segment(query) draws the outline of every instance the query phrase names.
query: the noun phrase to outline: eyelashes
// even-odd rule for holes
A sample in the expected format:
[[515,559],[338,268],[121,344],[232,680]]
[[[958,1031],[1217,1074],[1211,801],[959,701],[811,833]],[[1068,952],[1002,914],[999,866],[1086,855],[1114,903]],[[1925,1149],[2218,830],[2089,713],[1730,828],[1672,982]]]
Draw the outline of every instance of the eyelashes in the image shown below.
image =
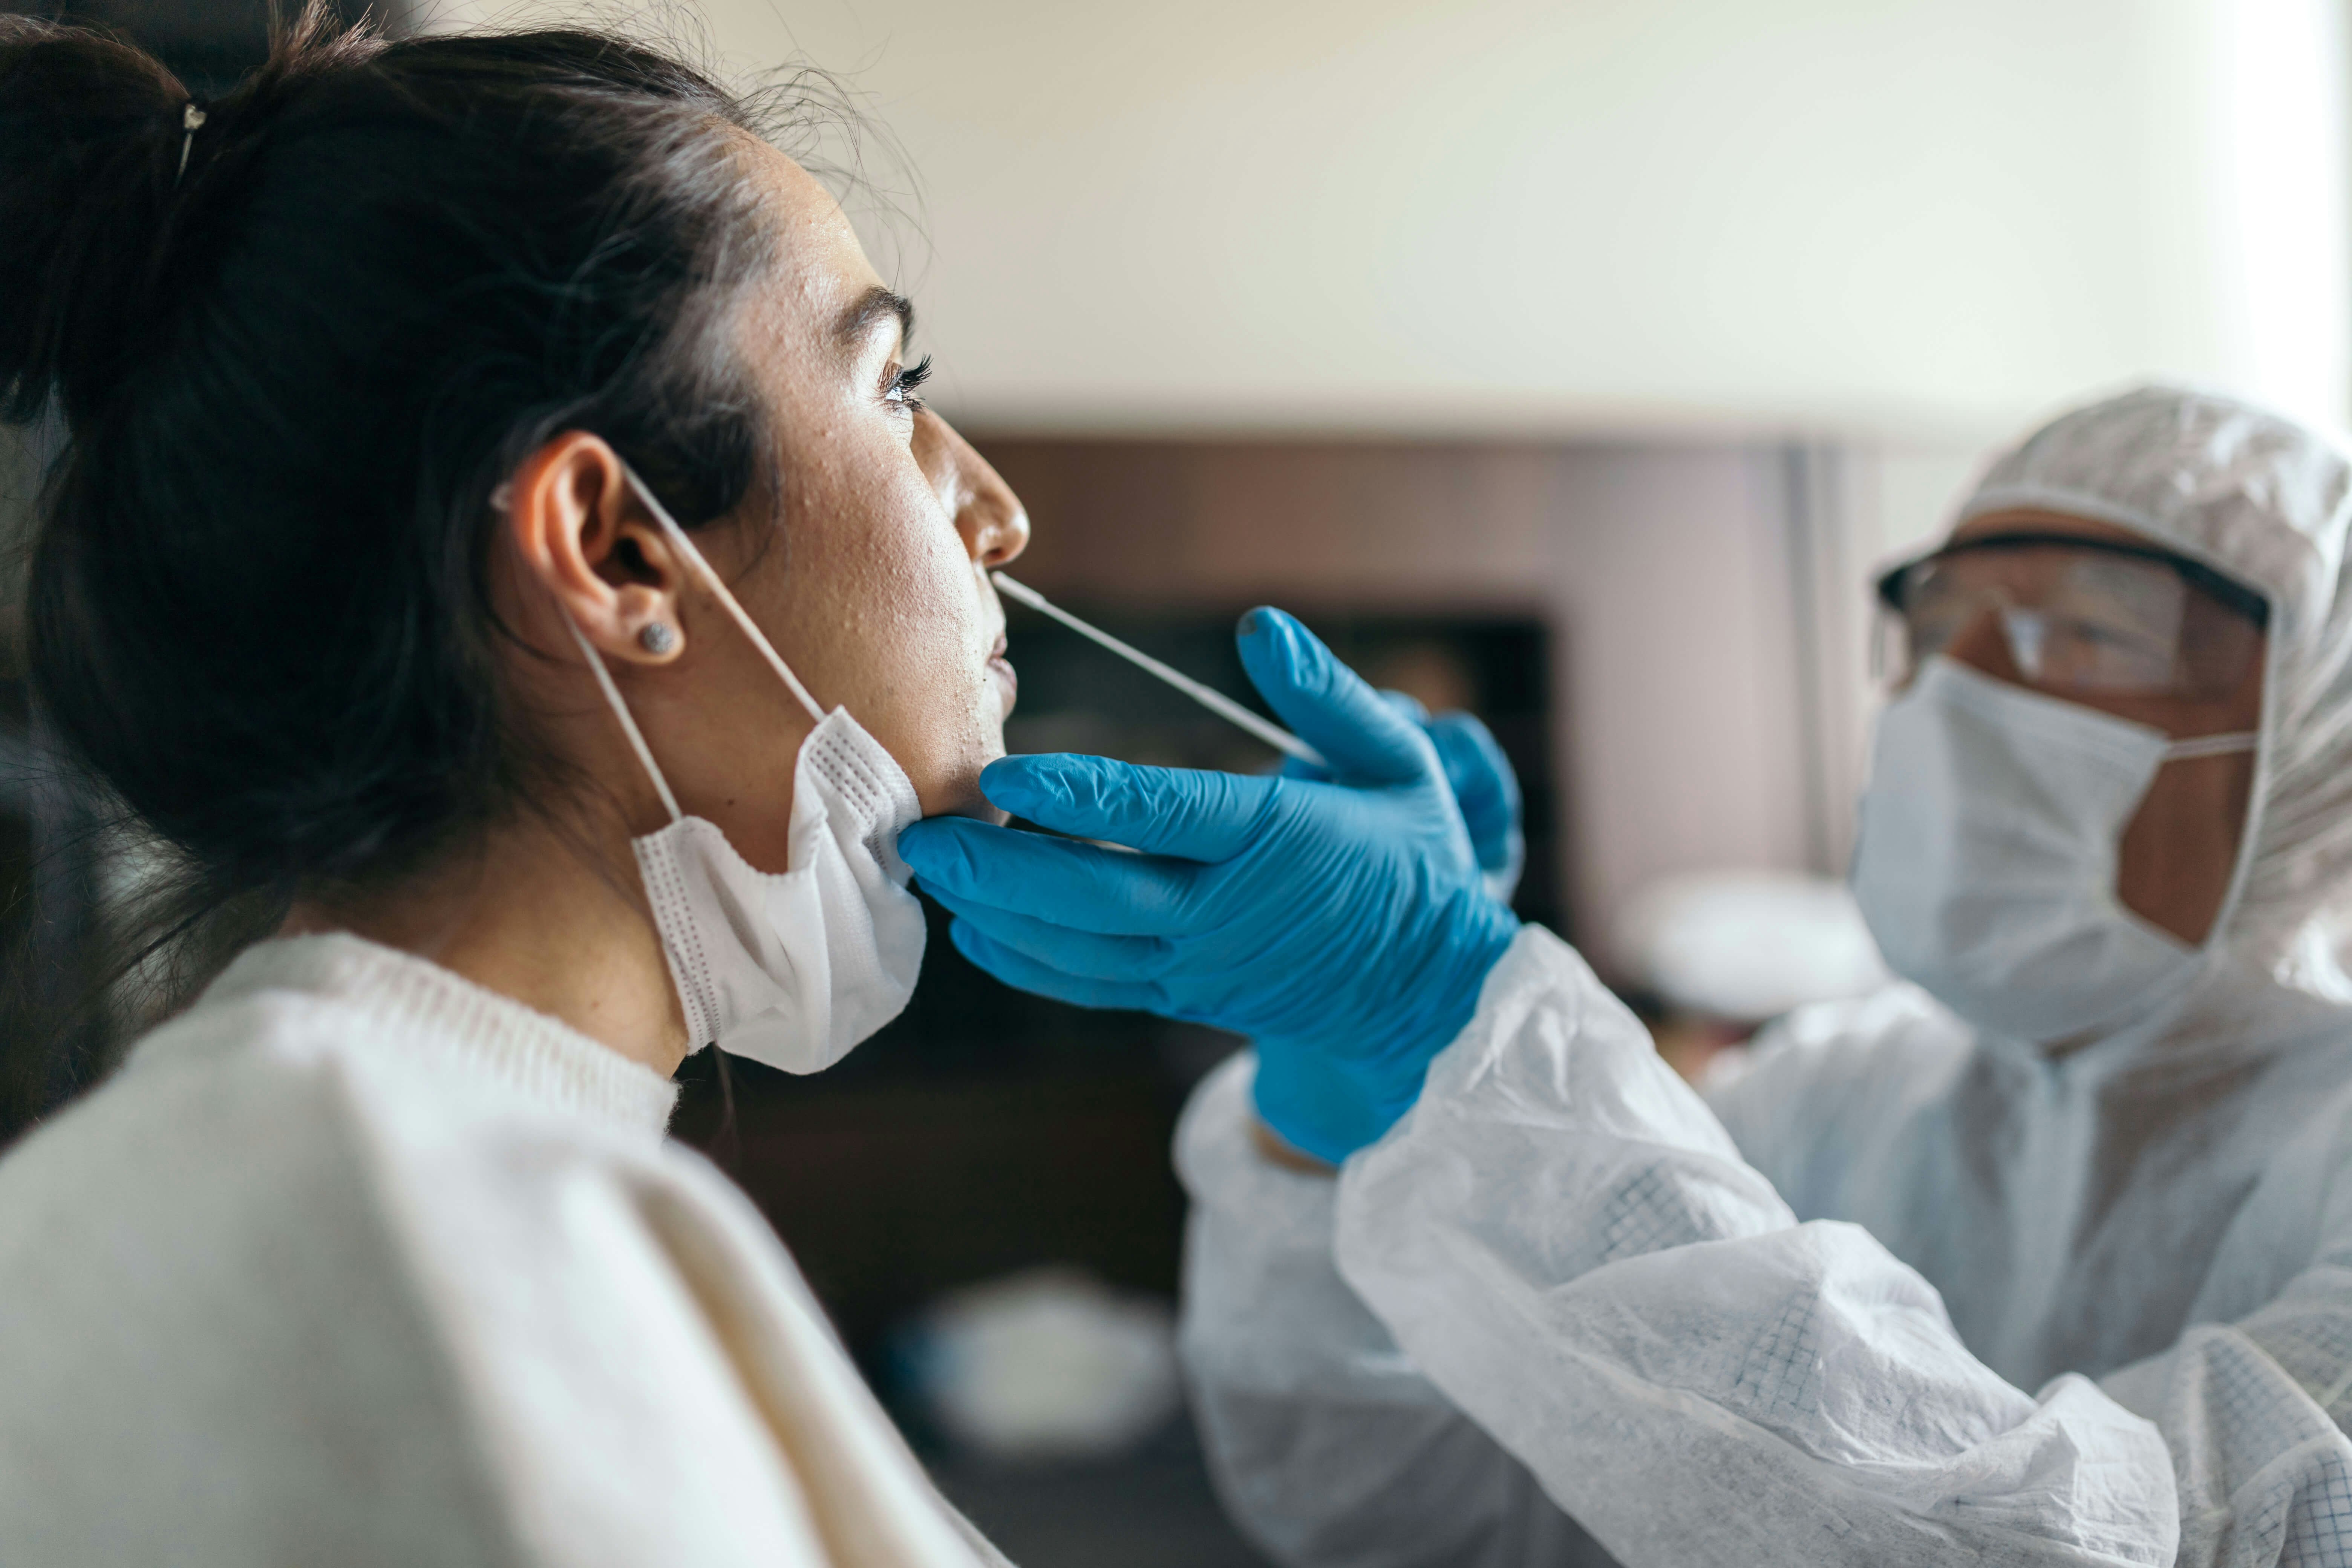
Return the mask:
[[903,405],[910,410],[919,410],[925,406],[924,400],[916,395],[916,390],[930,378],[932,372],[932,356],[927,355],[914,366],[898,369],[890,379],[885,392],[885,400]]

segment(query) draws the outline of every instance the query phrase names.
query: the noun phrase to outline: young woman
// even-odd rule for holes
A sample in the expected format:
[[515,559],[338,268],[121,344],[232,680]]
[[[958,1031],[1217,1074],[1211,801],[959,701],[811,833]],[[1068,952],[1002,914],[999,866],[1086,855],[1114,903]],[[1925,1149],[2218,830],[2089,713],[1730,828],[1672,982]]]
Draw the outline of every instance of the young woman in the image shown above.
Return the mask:
[[892,840],[919,814],[985,811],[975,785],[1014,696],[987,569],[1025,544],[1020,503],[917,396],[906,303],[877,278],[832,197],[763,136],[756,109],[654,49],[587,32],[380,41],[310,16],[227,99],[198,104],[152,58],[98,34],[0,17],[0,384],[16,417],[55,408],[70,437],[44,497],[29,606],[31,672],[45,709],[97,776],[180,855],[200,894],[289,911],[191,1008],[142,1042],[115,1078],[0,1161],[0,1562],[60,1563],[967,1564],[1001,1561],[938,1497],[862,1385],[780,1247],[740,1194],[661,1135],[683,1054],[709,1042],[803,1071],[828,1062],[897,1011],[913,983],[923,930]]

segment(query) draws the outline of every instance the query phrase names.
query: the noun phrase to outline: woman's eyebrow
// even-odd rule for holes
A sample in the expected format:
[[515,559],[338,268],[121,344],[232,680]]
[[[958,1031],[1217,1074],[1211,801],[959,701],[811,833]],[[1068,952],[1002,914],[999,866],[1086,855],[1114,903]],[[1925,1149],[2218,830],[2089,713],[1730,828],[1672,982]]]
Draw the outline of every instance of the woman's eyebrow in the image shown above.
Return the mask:
[[845,343],[853,342],[865,335],[877,321],[895,315],[899,322],[902,342],[911,338],[915,318],[915,308],[910,300],[883,286],[877,285],[866,292],[844,315],[836,330],[837,336]]

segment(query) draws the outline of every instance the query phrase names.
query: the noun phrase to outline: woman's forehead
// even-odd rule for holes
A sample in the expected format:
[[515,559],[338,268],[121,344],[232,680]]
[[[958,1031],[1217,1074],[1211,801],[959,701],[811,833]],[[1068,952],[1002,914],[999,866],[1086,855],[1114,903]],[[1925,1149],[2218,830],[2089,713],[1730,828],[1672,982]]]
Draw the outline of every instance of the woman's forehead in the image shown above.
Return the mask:
[[863,293],[881,283],[849,221],[834,195],[789,155],[757,139],[738,132],[742,136],[744,163],[760,195],[761,213],[775,228],[782,242],[777,258],[780,273],[799,290],[815,289],[845,299]]

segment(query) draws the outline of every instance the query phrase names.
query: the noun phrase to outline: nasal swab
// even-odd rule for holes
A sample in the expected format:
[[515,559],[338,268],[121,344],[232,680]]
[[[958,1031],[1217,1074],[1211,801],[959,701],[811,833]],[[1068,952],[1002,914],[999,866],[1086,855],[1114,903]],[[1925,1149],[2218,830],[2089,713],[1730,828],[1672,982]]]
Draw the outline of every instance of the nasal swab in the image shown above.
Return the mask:
[[1315,767],[1328,767],[1323,756],[1314,747],[1228,698],[1052,604],[1041,595],[998,571],[991,574],[998,589],[1020,603],[1050,616],[1142,668],[1266,743]]

